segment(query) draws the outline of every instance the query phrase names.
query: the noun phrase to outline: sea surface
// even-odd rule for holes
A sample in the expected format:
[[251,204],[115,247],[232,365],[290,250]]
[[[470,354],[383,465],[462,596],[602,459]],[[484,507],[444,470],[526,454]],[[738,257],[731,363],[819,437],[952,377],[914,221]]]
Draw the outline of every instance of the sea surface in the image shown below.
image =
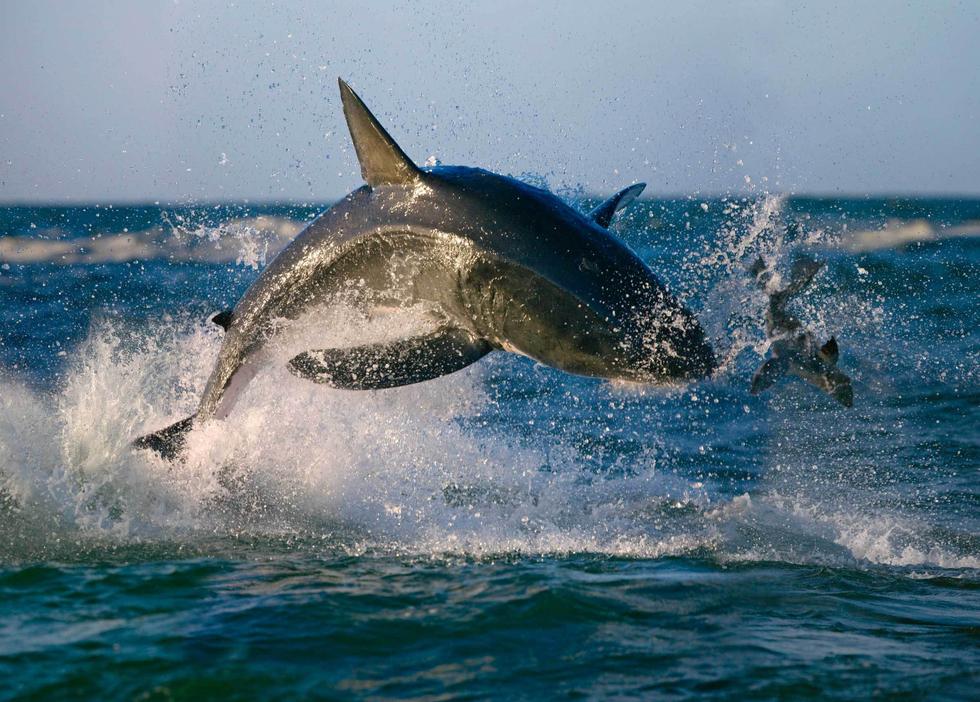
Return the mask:
[[[222,339],[209,317],[232,304],[278,250],[327,204],[170,206],[0,207],[0,700],[419,699],[977,700],[980,688],[980,200],[797,198],[762,194],[734,199],[642,199],[612,227],[697,312],[724,362],[715,378],[687,386],[654,388],[573,377],[510,354],[492,354],[467,370],[422,385],[356,394],[312,385],[270,362],[229,416],[192,432],[185,461],[171,464],[129,448],[130,439],[192,413]],[[821,339],[837,336],[841,369],[854,379],[855,405],[848,410],[801,381],[785,381],[756,398],[748,385],[766,350],[763,295],[745,272],[759,254],[783,275],[801,252],[827,263],[793,311]],[[338,308],[324,311],[321,333],[343,344],[363,333],[397,334]]]

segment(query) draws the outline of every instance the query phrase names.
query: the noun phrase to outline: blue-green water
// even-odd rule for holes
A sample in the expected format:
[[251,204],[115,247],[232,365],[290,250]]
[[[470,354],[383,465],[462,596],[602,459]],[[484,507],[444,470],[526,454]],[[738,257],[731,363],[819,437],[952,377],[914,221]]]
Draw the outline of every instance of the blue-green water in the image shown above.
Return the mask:
[[[716,378],[684,388],[629,388],[564,374],[498,353],[463,372],[422,385],[374,393],[347,393],[309,385],[273,365],[260,374],[229,418],[193,432],[186,461],[172,466],[127,448],[131,437],[191,413],[221,340],[207,317],[234,302],[268,258],[321,207],[198,207],[0,208],[0,699],[556,699],[975,699],[980,675],[980,201],[760,199],[748,200],[645,200],[615,227],[699,314],[726,362]],[[743,269],[760,252],[784,266],[804,248],[829,264],[794,310],[819,336],[838,336],[842,368],[854,379],[856,402],[849,410],[797,381],[752,398],[747,384],[765,349],[762,319],[765,302]],[[347,333],[350,320],[340,309],[323,324]]]

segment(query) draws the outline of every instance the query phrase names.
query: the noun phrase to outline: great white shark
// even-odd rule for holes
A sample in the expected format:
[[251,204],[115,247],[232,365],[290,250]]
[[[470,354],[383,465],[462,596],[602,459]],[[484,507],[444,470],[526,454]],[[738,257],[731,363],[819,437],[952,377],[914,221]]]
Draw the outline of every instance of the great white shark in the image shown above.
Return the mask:
[[638,196],[645,185],[635,184],[620,191],[585,215],[546,190],[478,168],[454,166],[418,167],[396,143],[346,82],[339,80],[343,109],[366,185],[352,192],[313,221],[270,263],[233,308],[213,318],[227,333],[195,415],[133,441],[136,447],[152,449],[169,459],[179,454],[191,427],[225,416],[256,370],[258,352],[294,324],[310,323],[308,312],[353,289],[363,305],[405,307],[422,304],[433,312],[431,329],[414,337],[348,348],[311,349],[292,357],[287,366],[297,376],[337,388],[371,391],[425,381],[463,369],[496,349],[517,353],[571,374],[652,384],[698,379],[716,369],[715,355],[697,318],[671,294],[648,266],[607,228],[616,212]]

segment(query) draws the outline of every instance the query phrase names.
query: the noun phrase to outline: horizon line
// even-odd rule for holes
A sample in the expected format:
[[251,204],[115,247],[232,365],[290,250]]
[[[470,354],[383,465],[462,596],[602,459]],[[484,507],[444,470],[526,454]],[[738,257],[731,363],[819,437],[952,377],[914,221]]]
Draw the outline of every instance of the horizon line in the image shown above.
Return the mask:
[[[69,199],[62,200],[0,199],[0,207],[10,208],[105,207],[178,207],[211,206],[215,207],[250,206],[260,207],[281,206],[306,207],[334,204],[344,198],[346,194],[335,197],[303,200],[290,198],[278,199],[257,198],[225,199],[201,199],[193,200],[124,198],[115,200]],[[860,193],[794,192],[767,191],[756,193],[682,193],[644,194],[637,200],[660,201],[741,199],[749,199],[770,196],[784,197],[792,199],[837,200],[915,200],[980,201],[980,193],[934,192],[882,192]],[[584,198],[603,198],[601,193],[589,193]]]

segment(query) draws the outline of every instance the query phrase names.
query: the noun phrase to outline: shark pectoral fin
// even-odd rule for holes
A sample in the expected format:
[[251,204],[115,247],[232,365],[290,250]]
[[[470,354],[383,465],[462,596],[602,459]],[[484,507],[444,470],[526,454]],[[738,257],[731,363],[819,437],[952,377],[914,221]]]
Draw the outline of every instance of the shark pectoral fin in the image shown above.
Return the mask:
[[750,390],[751,394],[756,395],[771,387],[774,383],[786,373],[788,366],[786,362],[778,358],[773,357],[764,362],[761,367],[757,370],[753,377]]
[[211,321],[215,324],[221,327],[226,331],[228,330],[231,324],[233,311],[231,307],[220,312],[212,317]]
[[288,364],[289,370],[297,376],[340,389],[357,390],[369,390],[391,388],[422,382],[458,371],[475,362],[494,349],[487,341],[475,338],[467,332],[453,328],[442,328],[432,333],[385,344],[371,344],[358,347],[311,350],[295,356]]
[[621,190],[603,202],[590,212],[588,217],[604,228],[608,228],[616,212],[625,207],[638,197],[645,187],[645,183],[637,183]]
[[834,335],[819,349],[819,354],[823,360],[832,365],[836,365],[839,358],[839,348]]
[[163,458],[171,461],[177,458],[182,451],[186,442],[186,436],[193,427],[195,414],[156,432],[145,435],[134,440],[130,445],[134,448],[153,451]]
[[367,184],[373,187],[383,185],[414,183],[422,173],[397,144],[369,110],[363,102],[344,80],[338,78],[344,113],[360,164],[363,178]]

